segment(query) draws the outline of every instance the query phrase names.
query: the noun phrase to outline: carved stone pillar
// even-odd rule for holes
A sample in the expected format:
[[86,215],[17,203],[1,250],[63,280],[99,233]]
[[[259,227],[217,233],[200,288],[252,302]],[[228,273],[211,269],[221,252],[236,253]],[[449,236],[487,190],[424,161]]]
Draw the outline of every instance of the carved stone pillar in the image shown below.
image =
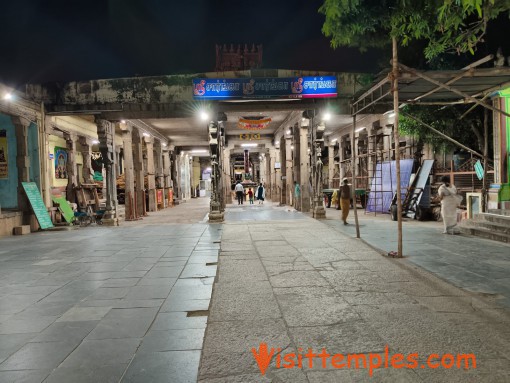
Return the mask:
[[166,189],[167,188],[171,187],[171,167],[170,156],[170,152],[167,148],[163,148],[162,156],[163,170],[163,185]]
[[137,129],[133,129],[132,135],[133,153],[134,182],[135,190],[135,194],[136,218],[146,216],[145,203],[145,187],[144,174],[143,151],[142,133]]
[[300,173],[301,195],[302,196],[301,211],[308,212],[310,211],[310,171],[308,137],[308,125],[303,124],[300,128],[299,132],[300,140],[300,155],[299,159],[300,163]]
[[333,181],[335,171],[334,156],[334,150],[335,148],[334,143],[330,143],[328,147],[328,188],[333,188],[333,184],[334,180]]
[[289,205],[294,205],[293,186],[293,179],[294,181],[293,172],[293,164],[292,157],[293,159],[292,138],[288,136],[285,140],[285,156],[286,160],[285,163],[282,163],[282,168],[284,165],[286,169],[285,178],[286,185],[284,190],[286,201],[285,203]]
[[225,203],[228,204],[232,204],[232,197],[231,188],[232,180],[231,163],[231,159],[230,155],[231,151],[230,149],[224,149],[223,154],[224,154],[224,158],[222,166],[222,171],[224,179],[224,183]]
[[159,188],[163,188],[164,186],[163,157],[163,149],[162,144],[160,140],[155,140],[154,146],[155,160],[155,169],[156,187]]
[[[83,167],[82,169],[83,183],[88,184],[93,183],[93,179],[92,156],[92,140],[88,138],[81,136],[83,137],[79,137],[79,142],[81,146],[81,151],[83,159]],[[77,182],[81,184],[81,179]]]
[[281,184],[280,182],[281,187],[279,199],[280,205],[285,205],[287,202],[286,194],[287,186],[287,179],[286,181],[287,173],[286,161],[287,157],[286,155],[287,151],[286,139],[283,136],[280,141],[280,163],[281,169],[280,174]]
[[170,153],[171,167],[170,172],[172,183],[173,191],[173,195],[176,200],[178,199],[179,195],[178,173],[179,169],[177,161],[178,156],[176,155],[176,151],[174,146],[172,145],[170,149]]
[[11,117],[13,123],[15,127],[15,131],[17,147],[16,161],[18,172],[18,209],[23,212],[23,224],[30,224],[30,205],[23,188],[21,182],[30,182],[30,161],[28,147],[28,129],[31,122],[19,117]]
[[135,201],[135,175],[133,158],[132,127],[124,123],[120,123],[120,128],[122,133],[124,160],[125,194],[125,217],[126,221],[129,221],[137,219]]
[[96,117],[96,122],[99,141],[99,148],[101,152],[103,161],[106,171],[106,178],[104,181],[106,188],[106,211],[103,220],[104,225],[114,226],[118,225],[118,219],[116,215],[117,198],[116,187],[116,181],[114,157],[115,153],[115,146],[114,139],[115,131],[114,124],[106,120]]
[[149,200],[148,211],[152,212],[157,210],[156,201],[156,188],[155,175],[154,152],[154,139],[151,135],[151,137],[144,136],[146,146],[147,164],[148,191]]
[[77,135],[73,133],[64,133],[64,138],[66,141],[66,146],[68,154],[66,170],[68,175],[68,182],[66,188],[66,196],[67,200],[71,202],[75,202],[74,187],[78,186],[78,176],[76,160],[76,149]]

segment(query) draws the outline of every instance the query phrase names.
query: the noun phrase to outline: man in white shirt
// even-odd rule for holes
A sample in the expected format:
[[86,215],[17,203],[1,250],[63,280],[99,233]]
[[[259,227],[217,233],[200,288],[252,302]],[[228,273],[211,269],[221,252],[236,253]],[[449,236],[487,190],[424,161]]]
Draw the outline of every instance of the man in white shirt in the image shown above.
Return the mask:
[[244,198],[244,189],[240,181],[238,181],[235,187],[236,196],[238,201],[238,205],[239,205],[243,204]]

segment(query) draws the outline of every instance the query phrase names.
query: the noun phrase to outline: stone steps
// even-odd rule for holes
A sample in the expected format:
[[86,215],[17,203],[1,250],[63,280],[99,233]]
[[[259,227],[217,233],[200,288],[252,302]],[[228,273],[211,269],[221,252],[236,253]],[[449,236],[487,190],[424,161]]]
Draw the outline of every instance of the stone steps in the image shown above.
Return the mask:
[[459,227],[462,233],[476,236],[501,242],[510,243],[510,216],[490,213],[483,213],[475,215],[474,219],[463,221]]

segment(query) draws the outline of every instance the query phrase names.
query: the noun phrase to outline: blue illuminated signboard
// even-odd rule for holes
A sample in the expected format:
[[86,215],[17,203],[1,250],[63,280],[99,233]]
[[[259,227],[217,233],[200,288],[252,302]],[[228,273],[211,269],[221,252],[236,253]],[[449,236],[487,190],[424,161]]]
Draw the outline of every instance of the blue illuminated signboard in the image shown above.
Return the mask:
[[337,97],[337,80],[335,76],[319,76],[315,77],[310,76],[306,77],[274,78],[249,78],[227,79],[209,79],[201,78],[193,80],[193,95],[194,99],[207,99],[211,100],[236,99],[257,99],[280,98],[328,98]]

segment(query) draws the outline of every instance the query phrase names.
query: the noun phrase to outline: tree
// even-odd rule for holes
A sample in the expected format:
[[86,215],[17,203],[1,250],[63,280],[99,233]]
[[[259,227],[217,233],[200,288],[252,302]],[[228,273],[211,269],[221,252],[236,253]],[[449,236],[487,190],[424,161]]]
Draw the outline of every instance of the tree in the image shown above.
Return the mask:
[[484,113],[482,108],[477,108],[470,112],[464,118],[459,119],[470,106],[434,106],[408,105],[402,108],[402,113],[399,119],[399,132],[407,136],[412,136],[423,142],[431,145],[437,152],[452,152],[459,148],[450,141],[443,138],[415,120],[406,116],[411,115],[450,137],[454,138],[462,144],[480,153],[484,152],[484,130],[483,123]]
[[379,48],[387,46],[393,37],[397,38],[403,46],[407,46],[411,41],[425,40],[426,44],[424,50],[425,57],[430,60],[443,53],[452,52],[461,53],[470,52],[474,54],[477,46],[484,38],[488,22],[494,19],[503,12],[510,12],[510,0],[325,0],[319,10],[326,18],[322,30],[325,35],[331,39],[331,45],[335,48],[341,46],[352,46],[357,47],[362,51],[372,47]]

